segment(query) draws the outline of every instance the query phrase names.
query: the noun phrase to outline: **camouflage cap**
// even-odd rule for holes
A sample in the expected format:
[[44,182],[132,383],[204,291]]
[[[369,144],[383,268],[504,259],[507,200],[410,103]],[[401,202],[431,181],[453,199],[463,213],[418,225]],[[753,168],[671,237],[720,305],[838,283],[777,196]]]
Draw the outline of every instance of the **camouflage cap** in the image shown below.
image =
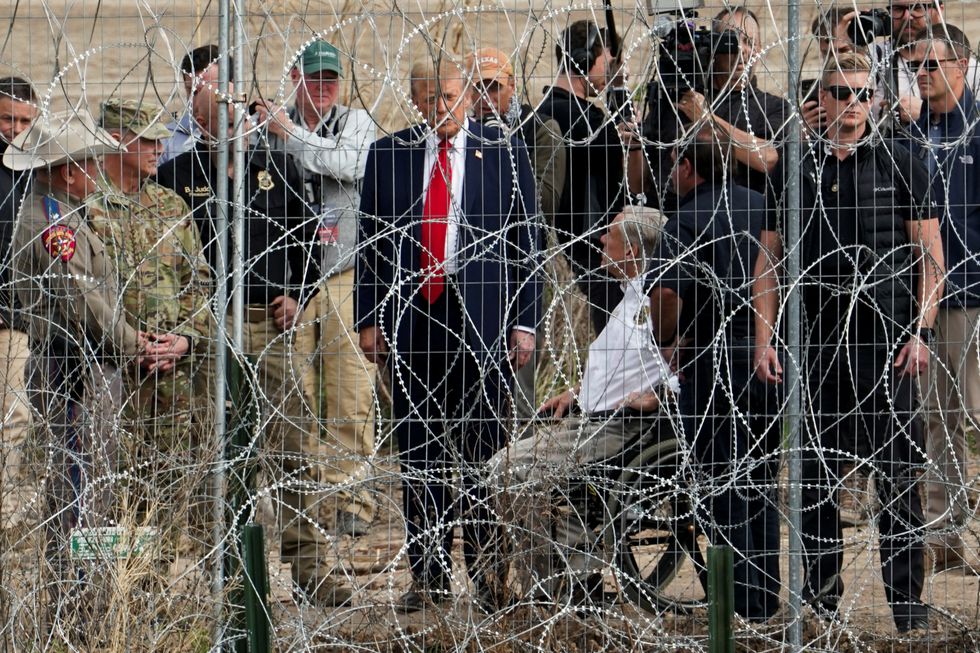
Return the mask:
[[102,103],[100,115],[100,126],[106,130],[121,129],[132,131],[141,138],[152,140],[159,140],[171,137],[171,131],[160,121],[160,117],[165,113],[163,108],[148,102],[117,98],[110,98]]

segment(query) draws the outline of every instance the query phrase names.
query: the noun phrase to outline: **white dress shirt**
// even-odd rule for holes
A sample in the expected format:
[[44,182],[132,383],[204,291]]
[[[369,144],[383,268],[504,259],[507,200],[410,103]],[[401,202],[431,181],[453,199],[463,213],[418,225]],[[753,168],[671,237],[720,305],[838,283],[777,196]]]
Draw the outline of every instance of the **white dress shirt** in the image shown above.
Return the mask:
[[631,393],[653,391],[663,383],[676,392],[680,389],[676,376],[672,375],[655,340],[650,315],[650,302],[645,290],[643,275],[624,282],[624,298],[613,311],[605,327],[590,346],[578,400],[579,404],[585,414],[616,410]]

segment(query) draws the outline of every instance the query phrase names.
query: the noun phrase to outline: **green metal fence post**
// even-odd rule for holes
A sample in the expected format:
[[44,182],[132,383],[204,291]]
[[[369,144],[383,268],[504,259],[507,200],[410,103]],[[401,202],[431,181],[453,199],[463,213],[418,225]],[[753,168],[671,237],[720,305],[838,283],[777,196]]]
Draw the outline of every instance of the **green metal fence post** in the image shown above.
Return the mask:
[[734,576],[733,572],[734,558],[732,549],[727,546],[711,546],[708,550],[708,599],[709,621],[709,653],[734,653],[733,622],[734,606]]

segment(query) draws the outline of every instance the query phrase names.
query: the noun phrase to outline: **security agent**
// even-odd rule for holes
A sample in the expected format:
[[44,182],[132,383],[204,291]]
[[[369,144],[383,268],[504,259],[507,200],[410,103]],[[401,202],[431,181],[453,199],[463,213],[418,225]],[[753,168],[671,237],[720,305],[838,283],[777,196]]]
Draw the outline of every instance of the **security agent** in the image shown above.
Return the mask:
[[682,436],[693,446],[699,485],[706,488],[701,517],[715,542],[728,544],[735,550],[735,611],[749,621],[765,621],[777,611],[780,587],[779,556],[779,517],[775,492],[781,431],[777,411],[777,398],[769,387],[752,379],[752,344],[753,325],[750,290],[758,254],[757,242],[766,223],[767,203],[764,195],[731,182],[719,144],[696,141],[674,149],[671,188],[678,198],[677,210],[670,211],[653,263],[651,301],[657,341],[663,345],[682,376],[678,406]]
[[[26,487],[22,482],[30,473],[25,454],[31,418],[26,389],[28,350],[27,321],[17,296],[11,289],[10,259],[12,255],[12,239],[18,212],[30,185],[30,174],[26,171],[12,171],[0,162],[0,409],[4,417],[5,463],[0,475],[0,510],[9,524],[17,523],[27,515]],[[0,77],[0,157],[7,149],[11,141],[30,127],[37,114],[37,99],[33,88],[27,80],[17,77]]]
[[670,193],[670,144],[676,142],[681,132],[691,129],[692,124],[700,129],[699,135],[704,140],[713,139],[722,143],[724,154],[735,162],[732,172],[735,184],[766,194],[769,176],[779,160],[784,124],[791,113],[785,100],[759,89],[752,69],[762,54],[760,27],[755,13],[742,6],[720,11],[711,22],[715,36],[724,34],[737,39],[739,51],[730,53],[714,52],[710,64],[707,87],[703,93],[691,88],[679,98],[675,107],[668,111],[654,107],[646,117],[644,131],[647,141],[646,146],[630,149],[628,175],[631,192],[646,195],[655,205],[661,205]]
[[[313,288],[320,274],[317,258],[309,255],[315,224],[301,193],[303,182],[294,165],[283,152],[269,149],[257,144],[247,152],[247,174],[245,194],[248,209],[244,248],[245,266],[245,303],[249,306],[247,318],[273,316],[279,328],[285,330],[292,327],[301,299],[308,300],[302,293],[306,284]],[[194,98],[194,115],[199,127],[208,138],[200,140],[193,151],[185,153],[159,167],[158,182],[182,195],[189,206],[200,229],[201,237],[212,270],[216,270],[218,262],[218,240],[221,235],[216,232],[213,198],[219,172],[216,168],[217,152],[216,135],[223,128],[218,123],[216,92],[202,90]],[[229,111],[229,123],[224,127],[232,136],[235,116]]]
[[[885,591],[899,632],[928,627],[927,607],[920,602],[924,579],[922,529],[923,516],[917,481],[922,447],[917,401],[917,377],[927,369],[932,330],[943,289],[944,259],[935,207],[929,204],[929,182],[924,166],[904,149],[876,139],[868,124],[872,104],[871,65],[864,56],[850,52],[827,64],[821,80],[820,101],[825,110],[828,128],[803,157],[800,171],[785,171],[778,178],[799,173],[802,214],[801,270],[803,345],[804,446],[802,535],[806,578],[803,597],[821,614],[834,619],[843,587],[840,571],[843,542],[836,498],[843,464],[853,462],[873,468],[882,511],[879,520],[879,545]],[[757,376],[768,383],[780,383],[782,369],[772,336],[779,304],[777,266],[760,267],[755,290]],[[771,263],[783,257],[778,225],[769,225],[762,236]],[[846,451],[847,432],[859,433],[868,456]]]
[[620,301],[622,294],[618,284],[602,272],[601,237],[612,218],[622,209],[625,197],[623,161],[624,146],[617,128],[604,111],[590,101],[605,89],[613,58],[603,33],[592,21],[581,20],[565,29],[554,50],[560,69],[553,85],[545,90],[545,96],[537,110],[541,118],[554,118],[560,127],[566,150],[566,169],[562,193],[555,212],[554,225],[560,245],[564,247],[578,285],[589,301],[592,323],[597,332],[604,326],[610,312]]
[[[296,487],[315,483],[303,458],[318,451],[318,443],[311,437],[304,423],[303,382],[292,373],[292,329],[305,301],[314,295],[320,267],[311,249],[316,227],[300,194],[303,181],[283,152],[269,151],[260,144],[249,149],[245,183],[246,221],[243,246],[245,304],[243,354],[256,360],[260,395],[274,404],[261,409],[272,416],[266,431],[266,453],[275,455],[278,501],[288,507],[280,511],[282,526],[281,558],[290,565],[298,596],[325,607],[349,604],[352,591],[334,579],[324,560],[328,542],[315,524],[312,496]],[[230,114],[228,124],[218,124],[218,94],[204,88],[194,98],[194,117],[204,136],[195,149],[159,167],[158,182],[177,191],[189,205],[199,227],[205,251],[213,270],[217,265],[219,253],[218,238],[212,210],[215,205],[214,190],[219,175],[231,172],[216,170],[218,133],[233,133],[234,117]]]
[[975,566],[966,560],[964,544],[960,533],[972,512],[968,501],[967,429],[980,420],[980,369],[977,326],[980,319],[980,263],[976,255],[980,248],[980,131],[975,127],[980,117],[980,107],[967,79],[970,51],[969,40],[958,27],[946,25],[944,34],[923,30],[916,36],[915,57],[911,62],[924,103],[919,120],[909,128],[912,154],[925,162],[930,172],[933,196],[940,204],[941,233],[947,270],[946,293],[936,318],[936,364],[935,386],[921,389],[926,401],[928,426],[926,450],[931,463],[925,475],[925,513],[928,524],[937,531],[928,540],[936,572],[957,568],[979,574]]
[[[938,35],[943,34],[945,27],[945,5],[943,0],[891,0],[886,8],[860,12],[862,23],[860,28],[854,24],[859,15],[855,10],[842,17],[843,30],[852,38],[864,34],[858,46],[868,45],[867,53],[875,64],[879,77],[873,111],[883,118],[881,129],[901,135],[905,127],[917,120],[921,113],[923,100],[916,81],[916,73],[911,64],[914,58],[916,36],[920,31],[932,29]],[[970,56],[967,75],[968,85],[976,91],[980,82],[980,67],[976,58]],[[888,35],[879,42],[869,42],[884,35]]]

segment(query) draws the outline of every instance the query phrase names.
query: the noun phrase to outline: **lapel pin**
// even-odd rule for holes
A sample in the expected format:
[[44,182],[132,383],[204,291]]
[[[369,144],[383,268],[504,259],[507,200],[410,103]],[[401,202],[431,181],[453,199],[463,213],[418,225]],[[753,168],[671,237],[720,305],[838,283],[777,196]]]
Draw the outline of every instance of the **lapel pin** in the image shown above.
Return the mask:
[[481,161],[483,157],[482,152],[481,150],[476,150],[475,153],[476,158],[481,159]]

